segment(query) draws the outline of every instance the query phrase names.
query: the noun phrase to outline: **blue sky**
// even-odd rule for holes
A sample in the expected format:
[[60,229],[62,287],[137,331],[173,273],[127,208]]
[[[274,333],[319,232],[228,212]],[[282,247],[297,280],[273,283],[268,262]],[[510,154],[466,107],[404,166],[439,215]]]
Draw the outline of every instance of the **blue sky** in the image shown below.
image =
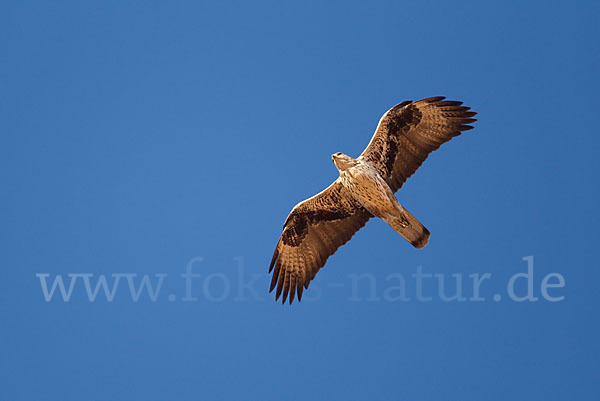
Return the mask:
[[[594,2],[530,2],[224,2],[3,2],[0,12],[0,153],[1,279],[0,284],[0,400],[464,400],[595,399],[598,393],[599,351],[598,178],[599,6]],[[433,233],[428,247],[416,250],[382,222],[373,220],[327,262],[300,304],[281,306],[268,293],[267,267],[286,216],[293,205],[326,187],[338,174],[329,157],[337,150],[356,157],[367,144],[382,113],[396,103],[439,95],[463,101],[479,113],[476,127],[434,153],[396,196]],[[443,302],[433,277],[421,289],[432,301],[418,302],[412,275],[418,270],[443,275],[448,294],[454,289],[453,274],[461,276],[466,301]],[[511,300],[506,286],[513,275],[526,272],[532,255],[534,302]],[[69,274],[77,274],[68,302],[56,291],[47,303],[39,275],[44,273],[49,287],[60,274],[68,290]],[[102,291],[90,302],[84,286],[86,276],[93,288],[103,274],[110,285],[122,274],[111,302]],[[564,286],[547,290],[558,302],[547,301],[541,294],[541,281],[552,272],[564,278]],[[134,303],[128,285],[138,286],[145,274],[154,288],[163,277],[154,302],[145,289]],[[481,286],[482,301],[472,301],[471,274],[491,274]],[[407,301],[391,299],[397,275],[405,277]],[[198,277],[190,280],[193,301],[185,301],[187,265]],[[515,293],[526,294],[526,278],[516,280]]]

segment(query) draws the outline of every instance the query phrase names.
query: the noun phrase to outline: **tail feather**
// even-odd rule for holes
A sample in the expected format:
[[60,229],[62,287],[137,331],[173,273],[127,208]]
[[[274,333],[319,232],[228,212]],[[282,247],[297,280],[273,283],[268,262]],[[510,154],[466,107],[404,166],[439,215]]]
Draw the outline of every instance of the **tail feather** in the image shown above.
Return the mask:
[[401,215],[393,216],[384,219],[395,231],[401,235],[415,247],[418,248],[422,248],[428,243],[430,232],[411,214],[404,208]]

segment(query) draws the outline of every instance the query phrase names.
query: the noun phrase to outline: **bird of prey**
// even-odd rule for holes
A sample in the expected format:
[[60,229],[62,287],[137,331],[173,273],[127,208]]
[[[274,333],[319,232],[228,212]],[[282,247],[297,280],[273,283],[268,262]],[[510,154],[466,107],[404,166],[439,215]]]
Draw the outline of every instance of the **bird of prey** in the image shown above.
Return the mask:
[[360,156],[355,159],[342,153],[332,154],[332,160],[339,171],[339,177],[327,188],[318,194],[297,204],[287,218],[270,264],[269,273],[273,272],[270,293],[276,288],[276,301],[283,293],[282,304],[288,297],[291,305],[297,293],[300,302],[304,290],[333,253],[350,239],[372,217],[381,218],[416,248],[423,248],[428,242],[430,232],[399,203],[394,194],[419,167],[430,153],[452,138],[473,127],[467,124],[475,122],[475,113],[458,101],[448,101],[443,97],[432,97],[415,102],[405,101],[395,106],[383,115],[369,144]]

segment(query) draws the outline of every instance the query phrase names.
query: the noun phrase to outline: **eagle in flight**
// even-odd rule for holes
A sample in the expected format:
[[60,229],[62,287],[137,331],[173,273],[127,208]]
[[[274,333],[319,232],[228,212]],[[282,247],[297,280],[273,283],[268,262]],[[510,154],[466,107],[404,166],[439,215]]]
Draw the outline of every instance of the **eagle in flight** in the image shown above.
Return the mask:
[[303,292],[329,257],[373,217],[381,218],[416,248],[423,248],[428,242],[430,232],[399,203],[394,194],[419,167],[430,153],[452,138],[473,127],[467,124],[475,122],[475,113],[458,101],[449,101],[442,97],[432,97],[415,102],[405,101],[395,106],[383,115],[369,144],[360,156],[355,159],[342,153],[333,154],[332,159],[339,172],[339,177],[327,188],[318,194],[296,205],[287,218],[270,264],[269,273],[273,271],[270,292],[276,288],[276,301],[282,295],[282,304],[289,297],[289,304],[293,302],[295,295],[301,300]]

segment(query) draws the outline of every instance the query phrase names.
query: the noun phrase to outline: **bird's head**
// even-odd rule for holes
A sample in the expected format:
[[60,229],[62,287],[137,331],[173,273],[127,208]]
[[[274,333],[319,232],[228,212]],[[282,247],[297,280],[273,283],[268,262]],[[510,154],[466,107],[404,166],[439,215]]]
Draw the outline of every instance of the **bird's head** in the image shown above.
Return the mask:
[[339,171],[344,171],[353,166],[356,165],[356,160],[340,152],[336,152],[338,153],[332,154],[332,160],[336,166]]

